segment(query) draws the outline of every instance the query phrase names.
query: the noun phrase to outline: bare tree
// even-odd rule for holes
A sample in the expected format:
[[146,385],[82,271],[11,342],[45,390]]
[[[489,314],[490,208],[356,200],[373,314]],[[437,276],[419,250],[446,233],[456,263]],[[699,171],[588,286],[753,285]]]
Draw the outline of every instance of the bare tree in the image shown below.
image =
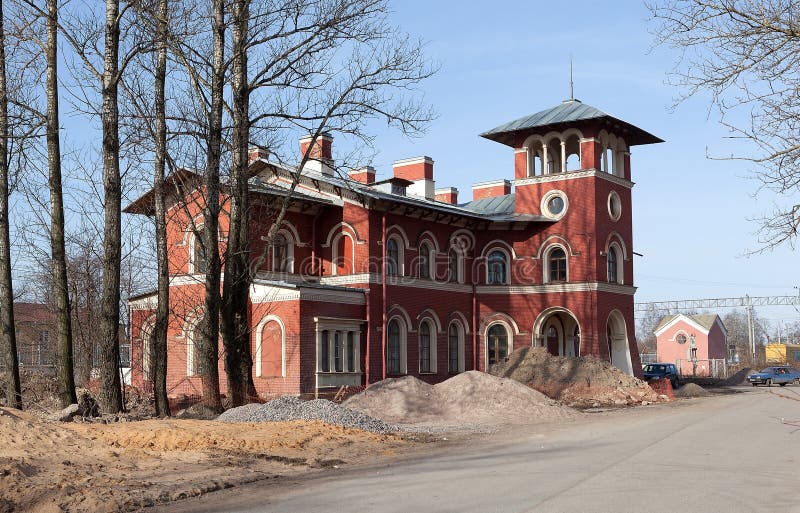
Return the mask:
[[48,161],[51,219],[50,228],[51,260],[55,301],[55,313],[58,355],[57,363],[59,386],[59,397],[62,408],[77,402],[74,377],[72,329],[66,262],[64,206],[62,185],[59,110],[58,71],[58,0],[47,0],[46,6],[47,24],[47,35],[44,47],[46,66],[46,95],[47,101],[46,130]]
[[5,20],[2,3],[0,1],[0,350],[5,369],[10,378],[6,380],[6,385],[4,393],[7,405],[21,410],[23,404],[18,362],[16,334],[15,333],[13,307],[14,301],[11,268],[11,250],[9,212],[9,120],[6,54]]
[[[761,183],[760,188],[772,191],[784,199],[781,205],[777,200],[773,211],[761,218],[758,239],[761,251],[785,243],[794,248],[800,223],[800,205],[795,201],[800,181],[800,103],[797,92],[800,88],[800,7],[795,1],[785,0],[736,1],[720,0],[651,0],[648,5],[653,18],[656,42],[677,48],[682,54],[669,78],[681,91],[678,102],[702,92],[710,92],[713,105],[719,109],[722,124],[730,130],[734,138],[748,142],[752,152],[722,158],[748,161],[757,165],[756,177]],[[743,124],[729,120],[732,113],[744,113],[749,119]]]
[[157,49],[156,66],[154,74],[155,82],[154,108],[155,114],[155,160],[153,184],[154,192],[154,205],[157,263],[157,312],[151,341],[153,354],[151,375],[153,375],[156,416],[170,416],[166,385],[167,373],[167,337],[169,310],[169,274],[164,183],[166,166],[167,150],[166,99],[165,91],[166,83],[168,23],[169,9],[168,0],[159,0],[156,19],[156,33]]

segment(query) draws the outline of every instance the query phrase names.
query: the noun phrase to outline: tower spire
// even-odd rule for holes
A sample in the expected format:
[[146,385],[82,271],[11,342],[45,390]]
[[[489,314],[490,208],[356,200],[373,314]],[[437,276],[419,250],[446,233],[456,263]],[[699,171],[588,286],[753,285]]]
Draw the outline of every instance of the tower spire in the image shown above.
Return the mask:
[[570,100],[574,100],[575,99],[574,92],[573,71],[573,61],[572,54],[570,54]]

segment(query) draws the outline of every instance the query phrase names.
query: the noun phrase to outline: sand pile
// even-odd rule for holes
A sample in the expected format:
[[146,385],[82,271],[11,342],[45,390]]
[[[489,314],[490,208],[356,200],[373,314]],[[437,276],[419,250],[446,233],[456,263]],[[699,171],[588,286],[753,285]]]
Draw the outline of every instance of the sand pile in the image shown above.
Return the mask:
[[729,386],[748,385],[749,383],[746,378],[750,374],[757,372],[756,369],[747,367],[740,370],[720,383],[720,385],[725,386]]
[[686,398],[703,397],[711,395],[712,394],[700,386],[694,383],[688,383],[673,392],[676,397]]
[[560,357],[549,354],[546,349],[525,347],[512,352],[506,361],[492,366],[488,371],[493,375],[510,378],[530,386],[552,398],[560,400],[571,406],[582,407],[638,404],[663,400],[647,383],[633,376],[628,375],[609,363],[591,356],[581,357]]
[[432,423],[452,425],[467,423],[487,424],[506,423],[529,423],[574,418],[578,413],[513,380],[500,378],[476,371],[468,371],[433,386],[411,376],[385,380],[373,385],[363,392],[352,397],[342,404],[346,407],[392,423]]

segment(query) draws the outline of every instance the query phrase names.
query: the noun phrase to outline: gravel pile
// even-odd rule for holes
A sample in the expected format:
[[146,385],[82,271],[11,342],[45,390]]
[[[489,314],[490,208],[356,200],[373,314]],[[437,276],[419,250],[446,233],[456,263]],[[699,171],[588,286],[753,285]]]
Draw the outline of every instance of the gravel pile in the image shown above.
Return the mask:
[[275,422],[301,420],[317,420],[327,423],[380,434],[394,433],[400,431],[399,427],[374,418],[363,413],[355,411],[324,399],[318,399],[306,401],[293,396],[283,396],[263,404],[254,403],[227,410],[216,419],[225,422]]
[[673,392],[676,397],[688,398],[699,397],[703,397],[711,395],[711,393],[700,386],[694,383],[688,383]]

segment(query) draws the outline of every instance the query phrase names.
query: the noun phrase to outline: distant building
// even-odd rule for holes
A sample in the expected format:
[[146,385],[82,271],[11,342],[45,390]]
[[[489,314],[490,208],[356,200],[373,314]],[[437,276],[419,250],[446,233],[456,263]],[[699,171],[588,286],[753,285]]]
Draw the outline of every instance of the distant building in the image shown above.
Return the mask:
[[[17,302],[14,306],[15,327],[18,359],[20,367],[24,371],[46,374],[55,374],[55,365],[57,361],[57,330],[54,311],[49,304]],[[83,329],[79,329],[78,323],[73,315],[73,343],[76,371],[76,380],[81,380],[79,368],[83,361],[90,369],[98,358],[96,341],[90,339],[90,334],[95,334],[84,311],[81,318]],[[130,382],[130,347],[123,329],[120,333],[120,359],[127,381]],[[89,352],[84,349],[93,348]]]
[[765,351],[766,363],[771,364],[793,365],[795,366],[800,365],[800,345],[794,344],[772,343],[766,345]]
[[720,369],[724,367],[727,359],[731,357],[727,345],[727,331],[720,317],[715,314],[691,315],[677,314],[663,317],[654,331],[657,344],[657,358],[659,362],[675,363],[683,376],[709,376],[721,374]]

